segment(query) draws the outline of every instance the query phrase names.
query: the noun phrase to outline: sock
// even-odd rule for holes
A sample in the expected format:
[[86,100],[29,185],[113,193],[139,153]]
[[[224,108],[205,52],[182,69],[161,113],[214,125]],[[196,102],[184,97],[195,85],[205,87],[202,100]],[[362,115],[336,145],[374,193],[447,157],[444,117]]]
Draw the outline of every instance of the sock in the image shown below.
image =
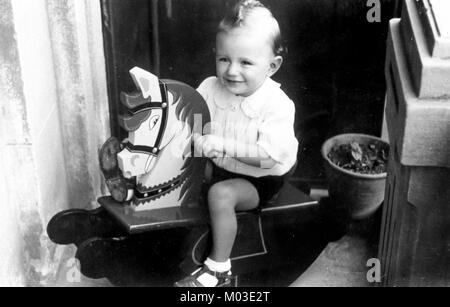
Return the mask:
[[231,263],[230,259],[224,262],[217,262],[213,260],[208,257],[204,263],[209,269],[213,271],[223,273],[221,272],[226,272],[230,270],[231,270]]

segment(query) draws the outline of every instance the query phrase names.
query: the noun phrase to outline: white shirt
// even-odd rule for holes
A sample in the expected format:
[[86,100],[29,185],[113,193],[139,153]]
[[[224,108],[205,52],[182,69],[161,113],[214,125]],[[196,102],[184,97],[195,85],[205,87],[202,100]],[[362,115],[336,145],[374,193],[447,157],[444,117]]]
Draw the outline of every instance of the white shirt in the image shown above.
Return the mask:
[[259,145],[277,163],[271,168],[261,168],[246,164],[232,157],[217,158],[213,160],[216,165],[228,171],[241,174],[257,177],[272,175],[280,176],[286,174],[296,162],[298,145],[294,130],[295,105],[281,89],[279,84],[268,78],[258,90],[248,97],[238,96],[231,93],[224,87],[216,77],[209,77],[203,81],[197,89],[207,103],[211,117],[211,134],[238,142],[249,144]]

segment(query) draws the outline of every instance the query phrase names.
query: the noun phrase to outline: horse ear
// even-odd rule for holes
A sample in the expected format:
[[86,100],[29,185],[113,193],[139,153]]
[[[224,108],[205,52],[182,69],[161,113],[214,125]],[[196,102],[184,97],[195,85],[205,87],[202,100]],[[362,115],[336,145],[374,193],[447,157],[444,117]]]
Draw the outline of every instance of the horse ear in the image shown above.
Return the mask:
[[149,72],[142,69],[138,67],[135,67],[129,71],[137,88],[141,90],[143,98],[147,98],[152,97],[152,101],[162,101],[160,90],[158,77],[157,77]]

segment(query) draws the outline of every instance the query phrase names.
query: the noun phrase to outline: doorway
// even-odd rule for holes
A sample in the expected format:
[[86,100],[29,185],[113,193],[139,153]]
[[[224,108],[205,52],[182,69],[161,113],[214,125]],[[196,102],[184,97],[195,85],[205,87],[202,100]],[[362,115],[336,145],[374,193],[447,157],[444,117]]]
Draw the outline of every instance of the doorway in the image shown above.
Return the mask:
[[[385,94],[384,65],[386,42],[389,19],[400,15],[399,0],[381,0],[381,21],[372,23],[367,20],[367,1],[342,0],[263,0],[261,2],[270,8],[279,22],[288,50],[283,66],[274,78],[296,105],[296,135],[300,142],[297,167],[292,180],[300,185],[323,186],[325,181],[320,152],[320,146],[326,138],[341,133],[365,133],[379,136],[381,132]],[[117,117],[121,110],[119,99],[120,92],[135,90],[128,71],[136,65],[157,74],[160,78],[176,79],[196,88],[204,78],[215,74],[214,53],[215,29],[225,9],[235,2],[231,0],[192,0],[184,1],[162,0],[101,0],[106,58],[112,134],[122,139],[127,135],[118,125]]]

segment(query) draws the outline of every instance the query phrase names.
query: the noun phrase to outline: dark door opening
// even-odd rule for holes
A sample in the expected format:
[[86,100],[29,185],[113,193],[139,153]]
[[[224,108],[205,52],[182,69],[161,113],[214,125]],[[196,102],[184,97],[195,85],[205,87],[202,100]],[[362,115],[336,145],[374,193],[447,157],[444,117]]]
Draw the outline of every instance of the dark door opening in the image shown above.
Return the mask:
[[[381,22],[371,22],[367,20],[368,7],[366,1],[342,0],[261,0],[264,4],[271,8],[281,27],[289,51],[281,70],[273,77],[296,104],[296,133],[300,143],[297,168],[292,181],[313,186],[324,184],[320,146],[326,138],[341,133],[353,132],[380,135],[385,95],[384,64],[388,22],[392,17],[399,16],[399,0],[381,0]],[[196,87],[206,77],[215,74],[214,53],[215,29],[226,7],[234,2],[230,0],[192,0],[184,1],[162,0],[101,0],[111,119],[111,130],[113,135],[123,138],[127,135],[118,125],[117,117],[120,111],[119,92],[135,90],[128,72],[135,65],[155,73],[161,78],[175,79]]]

